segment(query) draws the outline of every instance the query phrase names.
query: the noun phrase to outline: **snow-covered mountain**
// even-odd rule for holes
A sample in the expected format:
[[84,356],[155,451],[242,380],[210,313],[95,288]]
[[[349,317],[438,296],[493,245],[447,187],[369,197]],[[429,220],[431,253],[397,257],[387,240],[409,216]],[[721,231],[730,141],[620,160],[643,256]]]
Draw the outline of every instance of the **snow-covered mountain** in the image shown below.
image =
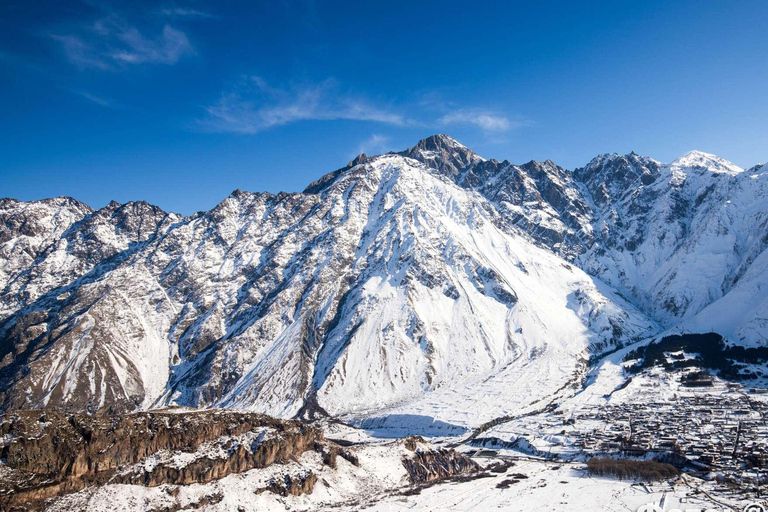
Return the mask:
[[682,321],[687,325],[697,325],[697,330],[716,331],[742,343],[763,345],[767,341],[765,293],[760,275],[760,257],[768,245],[768,169],[764,168],[747,172],[716,156],[693,151],[667,165],[636,155],[599,157],[574,174],[584,182],[595,205],[592,224],[597,242],[575,262],[588,272],[601,278],[632,299],[637,305],[665,327],[673,327]]
[[244,408],[285,417],[327,414],[350,417],[406,414],[471,425],[536,406],[578,385],[589,358],[672,327],[717,331],[746,343],[762,343],[767,334],[766,295],[766,166],[746,172],[715,156],[694,152],[668,165],[637,155],[603,155],[573,173],[548,161],[517,165],[482,158],[449,137],[438,134],[403,152],[358,159],[311,184],[303,193],[279,194],[235,192],[210,211],[183,217],[141,202],[109,205],[96,211],[68,197],[27,203],[7,199],[0,202],[0,287],[0,386],[3,408],[50,407],[78,410],[136,410],[171,404]]
[[[633,153],[627,155],[603,154],[572,173],[549,162],[520,165],[482,159],[450,138],[436,136],[406,152],[455,180],[460,186],[477,191],[490,200],[499,212],[540,246],[546,247],[612,286],[663,327],[672,328],[681,323],[693,329],[718,331],[743,344],[764,344],[768,342],[765,319],[768,311],[763,303],[761,257],[768,242],[768,209],[767,168],[763,163],[746,170],[714,155],[693,151],[667,165]],[[751,267],[752,271],[743,283],[739,283]]]

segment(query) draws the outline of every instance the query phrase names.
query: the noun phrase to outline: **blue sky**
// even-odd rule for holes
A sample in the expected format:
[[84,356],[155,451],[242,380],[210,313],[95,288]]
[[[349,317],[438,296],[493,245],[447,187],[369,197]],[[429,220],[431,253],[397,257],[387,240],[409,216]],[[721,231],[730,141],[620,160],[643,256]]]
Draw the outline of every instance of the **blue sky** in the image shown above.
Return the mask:
[[449,133],[484,156],[520,163],[549,158],[568,168],[579,167],[599,153],[635,151],[667,162],[692,149],[716,153],[744,167],[768,160],[768,41],[762,24],[768,17],[766,1],[518,2],[337,2],[279,0],[259,2],[181,0],[166,2],[3,1],[0,12],[0,196],[29,200],[68,194],[98,208],[112,199],[122,202],[139,198],[184,214],[211,208],[236,188],[254,191],[295,191],[362,152],[370,154],[402,149],[433,133]]

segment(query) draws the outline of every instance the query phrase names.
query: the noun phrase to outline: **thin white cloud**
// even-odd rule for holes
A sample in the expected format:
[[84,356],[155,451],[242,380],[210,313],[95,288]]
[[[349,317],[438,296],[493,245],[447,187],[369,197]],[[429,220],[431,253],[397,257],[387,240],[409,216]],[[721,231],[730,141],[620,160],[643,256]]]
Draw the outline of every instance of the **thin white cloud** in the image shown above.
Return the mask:
[[92,94],[86,91],[72,89],[69,91],[88,100],[101,106],[108,107],[112,106],[112,102],[108,100]]
[[155,39],[148,39],[144,36],[134,27],[128,27],[118,34],[118,38],[125,43],[126,48],[109,53],[114,59],[134,64],[145,63],[175,64],[182,56],[193,53],[191,44],[184,33],[166,24],[163,28],[162,35]]
[[74,35],[50,35],[53,40],[60,44],[70,62],[81,68],[96,68],[105,70],[111,68],[108,60],[98,53],[90,43],[86,43],[82,38]]
[[400,114],[385,108],[373,105],[370,101],[342,92],[335,81],[327,80],[319,84],[304,85],[285,88],[273,87],[259,77],[251,77],[234,91],[223,95],[216,103],[205,108],[208,116],[198,121],[199,126],[208,131],[252,134],[274,127],[307,120],[351,120],[375,122],[399,126],[409,125],[414,123]]
[[520,126],[520,123],[512,122],[504,115],[489,111],[466,109],[460,109],[445,115],[440,118],[438,122],[443,125],[450,125],[467,124],[476,126],[487,132],[498,132],[507,131],[516,126]]
[[[197,128],[208,132],[254,134],[275,127],[308,120],[346,120],[367,121],[398,127],[420,126],[438,131],[448,126],[470,126],[480,129],[489,137],[497,137],[511,129],[529,124],[524,121],[512,120],[504,114],[495,111],[475,108],[463,108],[455,104],[433,99],[428,105],[410,103],[395,109],[345,91],[332,79],[319,83],[278,87],[257,76],[244,77],[237,86],[222,94],[216,102],[204,107],[206,115],[196,121]],[[375,134],[360,145],[358,153],[385,152],[386,136]],[[409,113],[407,117],[402,113],[406,108]]]
[[147,36],[135,26],[130,24],[117,15],[112,14],[82,28],[75,33],[62,35],[55,34],[50,37],[61,46],[70,62],[82,68],[111,69],[119,69],[129,65],[148,63],[173,65],[183,56],[193,54],[194,50],[185,33],[168,25],[164,25],[160,33],[154,36]]
[[372,134],[371,136],[360,144],[358,148],[357,154],[365,154],[369,155],[376,154],[380,154],[386,151],[390,140],[390,138],[384,135],[378,134]]
[[177,7],[175,8],[165,8],[158,11],[163,15],[171,17],[188,18],[216,18],[216,15],[204,11],[193,9],[187,8]]

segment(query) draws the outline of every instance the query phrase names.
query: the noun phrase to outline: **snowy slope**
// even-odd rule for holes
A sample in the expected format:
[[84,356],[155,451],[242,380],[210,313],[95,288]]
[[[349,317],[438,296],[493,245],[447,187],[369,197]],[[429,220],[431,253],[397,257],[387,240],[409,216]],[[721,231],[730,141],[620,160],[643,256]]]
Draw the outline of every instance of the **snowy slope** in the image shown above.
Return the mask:
[[[247,408],[281,416],[329,414],[370,414],[387,409],[444,417],[463,413],[468,424],[519,408],[563,388],[591,354],[653,334],[657,328],[625,300],[565,261],[521,235],[486,198],[413,159],[400,155],[383,155],[349,166],[314,185],[312,193],[271,195],[236,192],[212,210],[185,219],[142,203],[114,204],[87,215],[33,262],[23,284],[26,295],[10,289],[3,298],[21,305],[0,327],[4,343],[2,378],[5,407],[49,406],[93,410],[106,406],[120,411],[166,404]],[[478,397],[491,396],[481,416],[468,414]],[[469,390],[460,401],[454,390]],[[546,383],[534,378],[546,373]]]
[[446,135],[436,135],[423,140],[412,148],[400,154],[419,160],[438,173],[449,178],[462,188],[475,190],[491,201],[503,219],[503,228],[525,233],[534,241],[561,256],[570,259],[583,252],[592,241],[591,213],[586,195],[571,173],[549,160],[542,162],[532,161],[522,165],[515,165],[507,161],[486,160]]
[[[667,165],[640,157],[629,165],[635,168],[642,166],[649,171],[640,178],[633,178],[634,187],[621,182],[614,192],[606,192],[605,181],[598,185],[586,181],[596,205],[594,227],[596,242],[587,252],[577,258],[576,263],[634,299],[638,306],[666,327],[672,327],[699,314],[703,309],[731,292],[735,284],[745,279],[739,287],[759,288],[759,271],[748,271],[766,248],[765,236],[768,218],[764,170],[747,173],[725,160],[699,152],[693,152]],[[749,344],[764,340],[764,335],[753,329],[741,332],[739,325],[761,316],[758,310],[737,312],[743,319],[729,317],[705,327],[699,323],[697,328],[718,328]],[[619,173],[632,156],[611,155],[594,161],[588,167],[576,171],[577,175],[587,176],[594,171],[604,177]],[[756,289],[751,298],[758,301],[763,295]]]
[[[386,155],[363,167],[367,180],[376,180],[362,243],[353,267],[362,271],[350,293],[340,320],[321,351],[313,383],[318,392],[319,404],[333,414],[369,412],[418,397],[419,406],[398,409],[456,420],[460,409],[468,422],[488,419],[507,407],[514,408],[517,394],[524,403],[547,395],[566,384],[576,370],[580,359],[620,342],[653,334],[654,326],[618,297],[606,298],[588,276],[547,251],[538,248],[520,236],[506,234],[495,225],[492,210],[480,196],[458,189],[454,184],[427,172],[414,161]],[[486,411],[478,415],[476,399],[493,396],[500,385],[514,385],[525,372],[547,372],[547,383],[533,381],[485,405]],[[472,387],[472,394],[442,392]],[[425,409],[421,403],[435,400],[439,403]]]
[[[742,345],[768,345],[768,250],[768,166],[740,174],[729,184],[728,198],[716,212],[719,229],[726,232],[733,232],[736,239],[733,245],[735,256],[733,260],[736,264],[730,267],[721,289],[722,296],[710,303],[694,316],[683,323],[683,328],[693,331],[712,331],[717,332]],[[715,244],[723,240],[716,238],[710,242]]]
[[330,414],[357,420],[388,416],[384,421],[444,422],[464,427],[538,407],[579,387],[588,358],[670,328],[718,331],[741,343],[765,343],[766,167],[744,171],[720,158],[694,151],[669,165],[636,155],[602,155],[573,173],[549,161],[520,165],[484,159],[449,137],[439,134],[404,152],[360,158],[312,183],[302,194],[235,192],[210,211],[183,217],[141,202],[110,205],[95,211],[71,199],[0,203],[3,293],[0,297],[0,387],[3,408],[38,407],[132,410],[171,404],[246,408],[284,417]]
[[[764,165],[754,166],[748,172],[715,155],[693,151],[668,164],[632,153],[625,155],[610,154],[598,156],[583,168],[568,172],[549,161],[520,165],[483,159],[446,136],[437,135],[403,153],[420,160],[463,187],[475,190],[490,200],[507,222],[501,229],[523,231],[533,242],[558,254],[617,289],[651,318],[669,329],[680,324],[695,330],[719,329],[740,343],[765,343],[765,333],[759,265],[747,272],[765,249],[766,216],[768,212],[764,186]],[[727,294],[738,283],[740,292],[702,314],[703,309]]]
[[27,203],[9,199],[0,199],[0,224],[3,228],[0,232],[0,288],[3,292],[0,304],[0,319],[4,317],[20,305],[15,299],[22,290],[18,283],[30,269],[37,258],[47,249],[61,238],[71,226],[93,212],[90,207],[71,198],[54,198],[41,201]]

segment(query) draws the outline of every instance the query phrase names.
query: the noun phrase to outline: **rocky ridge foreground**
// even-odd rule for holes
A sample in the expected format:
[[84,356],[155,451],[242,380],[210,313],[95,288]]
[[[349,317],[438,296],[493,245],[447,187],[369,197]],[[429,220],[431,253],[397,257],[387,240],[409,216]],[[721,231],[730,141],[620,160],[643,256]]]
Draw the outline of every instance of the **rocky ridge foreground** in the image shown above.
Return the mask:
[[[237,472],[266,467],[276,462],[300,455],[307,450],[319,450],[327,453],[329,464],[338,452],[338,448],[325,440],[321,430],[297,421],[273,419],[263,415],[225,411],[205,411],[188,413],[158,412],[120,416],[102,415],[65,415],[52,411],[21,411],[3,418],[0,428],[2,436],[2,458],[12,473],[1,480],[0,503],[5,507],[28,505],[35,507],[45,499],[56,495],[77,491],[88,486],[109,483],[135,483],[147,485],[204,483]],[[179,464],[171,456],[173,452],[191,454],[190,458]]]
[[[295,420],[281,420],[258,414],[223,410],[191,411],[167,410],[125,415],[66,415],[53,411],[20,411],[0,418],[0,455],[4,462],[0,476],[0,510],[41,510],[58,498],[86,489],[119,484],[148,487],[163,486],[170,495],[178,494],[179,487],[213,482],[233,474],[268,468],[298,460],[307,452],[314,452],[329,470],[337,468],[339,456],[353,466],[361,465],[353,448],[344,448],[325,438],[320,428]],[[404,442],[414,456],[402,458],[402,463],[412,482],[433,481],[478,471],[480,467],[466,457],[451,450],[422,450],[424,440]],[[282,472],[251,491],[255,494],[270,493],[286,497],[312,493],[318,477],[312,469]],[[212,491],[199,498],[196,506],[215,503],[222,498]]]

